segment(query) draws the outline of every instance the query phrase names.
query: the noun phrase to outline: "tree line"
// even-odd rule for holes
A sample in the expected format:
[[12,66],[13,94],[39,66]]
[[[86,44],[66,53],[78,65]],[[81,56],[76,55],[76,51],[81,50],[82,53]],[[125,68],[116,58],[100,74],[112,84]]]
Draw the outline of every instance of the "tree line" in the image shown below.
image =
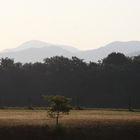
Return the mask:
[[42,100],[42,95],[61,95],[69,97],[73,99],[71,103],[75,106],[90,107],[107,107],[126,108],[131,107],[136,108],[140,108],[140,90],[139,86],[140,80],[140,55],[132,58],[126,57],[123,53],[115,53],[115,52],[110,54],[102,60],[96,63],[92,61],[88,63],[83,60],[76,57],[68,58],[61,56],[56,56],[49,58],[45,58],[43,62],[29,63],[15,63],[14,59],[6,58],[0,58],[0,107],[7,106],[45,106],[46,102]]

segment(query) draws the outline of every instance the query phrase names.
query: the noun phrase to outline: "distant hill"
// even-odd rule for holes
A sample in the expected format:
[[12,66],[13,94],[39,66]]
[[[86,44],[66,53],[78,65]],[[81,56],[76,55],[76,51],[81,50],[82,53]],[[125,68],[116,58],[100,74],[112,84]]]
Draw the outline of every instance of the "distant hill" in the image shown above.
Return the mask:
[[31,62],[42,61],[44,58],[58,55],[59,56],[64,55],[62,56],[69,57],[76,56],[87,61],[92,61],[96,62],[104,58],[109,54],[112,52],[120,52],[126,54],[124,55],[132,56],[140,54],[140,41],[136,41],[120,42],[119,41],[113,42],[103,47],[97,49],[82,51],[74,47],[62,45],[57,45],[48,43],[41,41],[33,40],[24,43],[18,47],[13,49],[4,50],[4,51],[0,53],[0,57],[6,57],[13,58],[16,60],[14,61],[27,62]]
[[72,57],[72,53],[70,53],[70,52],[60,48],[55,47],[51,48],[51,47],[46,48],[48,47],[45,47],[41,48],[31,48],[24,50],[20,51],[12,52],[1,53],[0,56],[1,57],[5,57],[14,58],[15,62],[17,62],[17,61],[25,63],[26,62],[42,62],[44,58],[55,56],[61,56],[63,55],[69,57],[69,58]]
[[86,61],[90,61],[92,60],[96,62],[99,60],[103,59],[103,58],[107,57],[107,55],[113,52],[120,52],[126,55],[137,51],[140,51],[140,41],[135,41],[123,42],[115,41],[117,42],[113,42],[103,47],[96,49],[79,52],[78,55],[77,53],[78,57],[82,58],[83,57]]
[[28,41],[22,44],[16,48],[8,49],[7,49],[2,52],[13,52],[25,50],[32,48],[44,48],[44,47],[48,48],[53,47],[51,48],[55,48],[58,47],[56,48],[66,49],[66,50],[74,53],[75,52],[80,51],[78,49],[71,46],[65,45],[58,45],[50,43],[48,43],[41,41],[35,40],[31,40],[29,41]]
[[127,56],[131,57],[140,55],[140,51],[135,51],[137,52],[128,53]]
[[48,43],[41,41],[33,40],[24,43],[18,47],[17,48],[4,50],[4,51],[0,53],[0,57],[6,57],[13,58],[16,60],[14,61],[19,61],[24,63],[25,62],[39,62],[43,60],[44,58],[49,57],[56,56],[56,55],[60,56],[62,55],[68,57],[72,57],[73,53],[74,53],[80,50],[70,46],[58,45]]

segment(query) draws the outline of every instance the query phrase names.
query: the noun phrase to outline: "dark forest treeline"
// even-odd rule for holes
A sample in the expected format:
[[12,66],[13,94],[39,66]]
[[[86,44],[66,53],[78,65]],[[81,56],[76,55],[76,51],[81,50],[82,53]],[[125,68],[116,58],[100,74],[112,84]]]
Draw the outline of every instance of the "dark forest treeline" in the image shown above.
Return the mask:
[[129,58],[120,53],[112,53],[107,57],[97,63],[91,62],[87,63],[80,59],[76,57],[68,58],[56,56],[51,58],[46,58],[43,63],[38,62],[36,63],[24,63],[26,64],[18,63],[14,63],[14,59],[5,58],[1,58],[0,63],[0,106],[42,106],[46,103],[42,100],[42,95],[52,95],[50,94],[59,95],[64,95],[73,98],[73,104],[79,106],[79,105],[87,107],[105,107],[128,108],[130,105],[134,108],[140,108],[140,56]]

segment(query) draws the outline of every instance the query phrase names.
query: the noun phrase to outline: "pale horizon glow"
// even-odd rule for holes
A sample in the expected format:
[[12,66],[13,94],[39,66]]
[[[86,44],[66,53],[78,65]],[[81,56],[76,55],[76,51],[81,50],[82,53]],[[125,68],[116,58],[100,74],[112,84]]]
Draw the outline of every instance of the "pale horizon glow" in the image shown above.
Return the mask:
[[27,41],[32,40],[38,40],[58,44],[63,44],[72,46],[76,47],[81,50],[94,49],[105,45],[113,41],[123,41],[140,40],[140,0],[0,0],[0,50],[14,48]]

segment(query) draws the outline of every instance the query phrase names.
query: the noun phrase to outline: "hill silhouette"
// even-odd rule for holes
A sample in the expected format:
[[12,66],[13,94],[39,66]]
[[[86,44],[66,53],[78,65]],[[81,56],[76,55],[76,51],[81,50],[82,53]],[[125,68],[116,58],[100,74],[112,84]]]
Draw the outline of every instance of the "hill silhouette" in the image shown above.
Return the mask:
[[87,62],[92,61],[97,62],[97,61],[102,59],[112,52],[120,52],[128,56],[131,56],[135,54],[139,54],[140,48],[140,41],[136,41],[122,42],[118,41],[110,43],[103,47],[101,47],[97,49],[82,51],[70,46],[53,44],[35,40],[33,40],[24,43],[18,47],[13,49],[6,50],[0,53],[0,57],[5,57],[14,58],[16,63],[17,62],[19,61],[24,63],[27,62],[42,62],[44,57],[52,57],[57,55],[58,56],[64,56],[69,58],[73,56],[83,59]]

